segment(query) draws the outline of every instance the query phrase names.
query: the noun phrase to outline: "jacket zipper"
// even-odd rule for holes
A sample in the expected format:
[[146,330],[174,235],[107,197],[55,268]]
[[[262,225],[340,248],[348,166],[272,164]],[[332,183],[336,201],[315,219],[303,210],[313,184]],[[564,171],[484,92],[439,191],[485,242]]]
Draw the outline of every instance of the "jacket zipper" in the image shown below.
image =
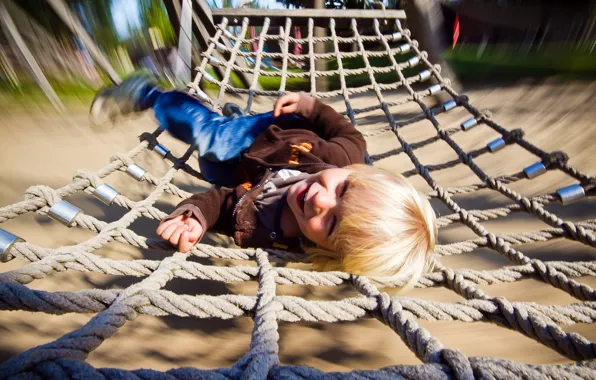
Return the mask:
[[268,171],[263,178],[256,186],[252,188],[243,195],[241,197],[237,203],[236,204],[233,210],[232,217],[235,218],[237,213],[238,208],[244,199],[254,190],[255,190],[261,186],[262,186],[262,184],[266,182],[270,173],[269,169],[266,170]]

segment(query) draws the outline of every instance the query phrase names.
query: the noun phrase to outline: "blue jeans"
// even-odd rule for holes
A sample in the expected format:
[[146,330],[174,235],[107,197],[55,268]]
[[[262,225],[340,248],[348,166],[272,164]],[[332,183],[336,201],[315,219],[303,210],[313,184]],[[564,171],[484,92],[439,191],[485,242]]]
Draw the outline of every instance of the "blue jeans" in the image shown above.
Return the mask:
[[161,127],[169,132],[178,139],[189,144],[197,144],[199,155],[199,165],[202,175],[211,183],[231,187],[237,185],[235,172],[241,153],[249,148],[257,136],[276,120],[272,112],[249,116],[238,117],[234,119],[220,115],[210,110],[193,97],[179,91],[163,92],[156,89],[150,89],[143,99],[143,108],[152,107]]

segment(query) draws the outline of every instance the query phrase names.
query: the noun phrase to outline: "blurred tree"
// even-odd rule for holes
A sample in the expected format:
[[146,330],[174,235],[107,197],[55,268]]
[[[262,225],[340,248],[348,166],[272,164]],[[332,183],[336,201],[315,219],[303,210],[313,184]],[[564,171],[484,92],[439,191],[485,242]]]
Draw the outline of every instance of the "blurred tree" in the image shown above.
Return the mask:
[[70,31],[64,24],[58,16],[44,1],[36,0],[22,0],[13,2],[20,7],[39,24],[57,37],[65,37],[70,35]]
[[[88,31],[93,37],[100,47],[107,49],[115,48],[118,44],[119,40],[118,35],[115,29],[111,13],[111,6],[112,0],[66,0],[67,3]],[[44,0],[19,0],[15,2],[50,33],[59,38],[68,38],[72,35],[69,29],[58,16]]]
[[83,24],[99,45],[105,49],[112,49],[119,45],[119,37],[115,27],[112,15],[112,0],[71,0],[67,2],[79,15]]
[[176,40],[176,34],[172,27],[165,7],[162,1],[148,0],[139,0],[139,6],[142,22],[144,25],[145,29],[152,28],[159,30],[163,42],[166,46],[175,44]]

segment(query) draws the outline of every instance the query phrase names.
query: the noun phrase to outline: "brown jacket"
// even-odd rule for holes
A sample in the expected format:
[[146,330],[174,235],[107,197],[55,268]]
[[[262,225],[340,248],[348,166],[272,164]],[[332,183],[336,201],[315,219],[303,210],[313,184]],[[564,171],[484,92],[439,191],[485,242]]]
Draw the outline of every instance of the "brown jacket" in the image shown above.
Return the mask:
[[239,182],[245,182],[233,189],[219,188],[196,194],[180,203],[169,218],[182,214],[192,215],[199,221],[205,230],[212,228],[217,231],[233,237],[236,243],[243,247],[252,246],[267,247],[279,242],[283,245],[288,242],[280,241],[259,223],[254,200],[262,191],[262,185],[271,175],[272,171],[288,168],[308,173],[314,173],[332,167],[341,167],[357,163],[363,163],[366,149],[366,144],[362,135],[346,118],[339,114],[332,108],[302,92],[296,114],[303,117],[288,121],[284,120],[284,130],[276,125],[272,125],[257,137],[249,149],[243,154],[239,166]]

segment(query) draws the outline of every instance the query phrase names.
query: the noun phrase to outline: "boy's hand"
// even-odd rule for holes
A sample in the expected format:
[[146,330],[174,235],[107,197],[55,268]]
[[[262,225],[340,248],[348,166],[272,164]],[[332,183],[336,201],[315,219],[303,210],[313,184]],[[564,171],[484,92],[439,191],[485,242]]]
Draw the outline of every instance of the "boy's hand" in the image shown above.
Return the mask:
[[278,117],[285,114],[293,114],[297,111],[298,105],[300,98],[300,93],[287,93],[278,99],[275,103],[273,113],[274,117]]
[[168,241],[179,249],[180,252],[188,252],[199,240],[203,232],[203,228],[199,222],[195,218],[181,215],[166,221],[162,221],[155,232],[163,239]]

